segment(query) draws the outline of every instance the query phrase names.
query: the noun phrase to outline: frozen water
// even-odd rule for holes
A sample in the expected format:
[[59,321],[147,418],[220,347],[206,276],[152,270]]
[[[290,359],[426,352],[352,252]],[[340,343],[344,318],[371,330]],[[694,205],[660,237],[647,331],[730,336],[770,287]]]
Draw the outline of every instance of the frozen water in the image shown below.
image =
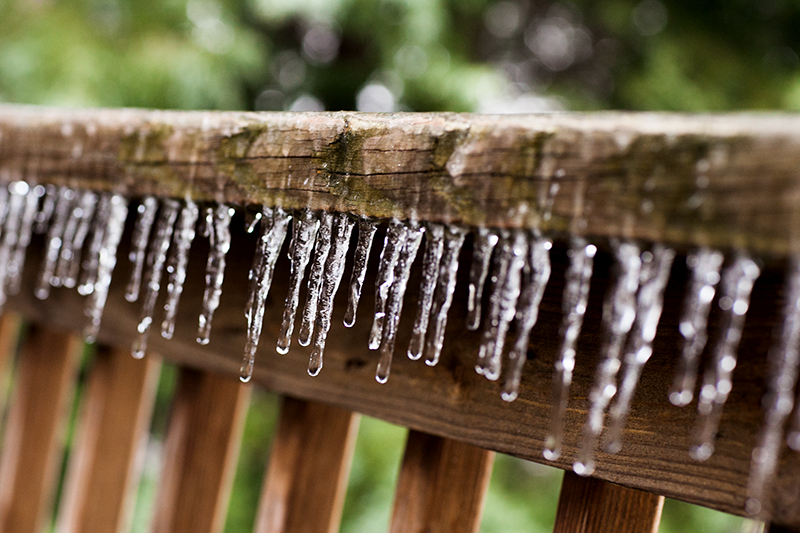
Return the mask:
[[304,278],[306,268],[310,259],[319,226],[319,216],[309,209],[304,209],[299,215],[294,218],[293,227],[293,234],[289,249],[290,265],[289,290],[286,298],[280,334],[278,338],[276,350],[281,354],[286,354],[289,349],[294,328],[295,318],[299,302],[301,285]]
[[80,295],[89,295],[94,290],[94,286],[97,280],[98,271],[100,260],[100,255],[104,245],[106,232],[112,212],[112,207],[113,195],[105,193],[99,196],[98,202],[92,222],[90,227],[91,237],[89,241],[88,249],[82,264],[82,270],[77,290]]
[[562,342],[556,361],[551,403],[552,407],[549,431],[545,441],[544,457],[549,460],[554,460],[560,457],[563,434],[563,425],[575,361],[575,345],[581,329],[587,305],[593,266],[593,259],[597,251],[596,247],[580,237],[573,237],[568,252],[570,263],[565,276],[565,285],[562,302],[563,318],[560,330]]
[[314,325],[316,317],[320,294],[322,290],[325,266],[331,247],[334,214],[324,211],[320,215],[320,222],[314,247],[314,257],[309,275],[307,290],[306,302],[301,319],[301,325],[298,337],[298,343],[302,346],[308,346],[312,340]]
[[16,247],[23,215],[25,211],[26,197],[29,191],[29,187],[25,182],[17,181],[9,184],[7,188],[7,203],[5,219],[2,225],[2,239],[0,243],[0,311],[3,307],[7,299],[7,287],[9,280],[9,263]]
[[377,350],[380,345],[385,317],[386,302],[388,298],[390,289],[394,280],[394,274],[397,262],[404,246],[407,232],[403,222],[392,218],[387,229],[380,258],[376,282],[374,316],[368,344],[370,350]]
[[96,194],[88,191],[78,191],[62,239],[62,244],[54,277],[50,280],[52,285],[57,286],[62,285],[68,288],[72,288],[76,286],[80,265],[81,251],[93,217],[97,199]]
[[330,328],[334,299],[344,272],[346,256],[349,246],[352,230],[355,224],[354,220],[346,213],[339,213],[334,216],[330,251],[326,259],[324,278],[320,297],[314,332],[313,347],[308,366],[308,375],[317,376],[323,367],[323,358],[328,332]]
[[354,257],[353,268],[350,283],[348,304],[344,318],[344,325],[351,328],[355,323],[357,311],[366,274],[371,248],[377,228],[377,222],[365,217],[360,217],[358,221],[358,239]]
[[197,337],[197,342],[202,345],[209,344],[211,327],[214,312],[219,304],[226,263],[226,256],[230,248],[231,237],[230,230],[231,218],[234,212],[232,208],[224,204],[219,204],[213,211],[213,215],[209,221],[207,215],[207,227],[210,243],[210,249],[206,266],[205,287]]
[[196,234],[195,227],[199,214],[198,206],[191,200],[187,198],[180,214],[174,233],[166,268],[168,274],[167,293],[167,298],[164,305],[164,316],[161,327],[162,338],[170,339],[173,337],[179,303],[187,273],[186,270],[188,262],[190,249]]
[[425,234],[426,246],[422,266],[422,277],[416,317],[414,323],[407,353],[409,358],[413,360],[419,359],[422,355],[424,347],[426,333],[430,319],[435,289],[437,285],[440,264],[444,247],[444,237],[445,229],[443,225],[431,223],[425,226]]
[[128,301],[133,302],[138,299],[144,265],[146,257],[146,250],[150,237],[151,230],[156,217],[158,206],[158,202],[156,198],[149,196],[143,198],[137,209],[137,217],[132,238],[131,249],[129,253],[129,260],[133,265],[131,277],[126,290],[125,297]]
[[58,197],[48,230],[44,259],[35,291],[35,296],[40,299],[46,299],[49,295],[62,245],[64,233],[75,196],[75,191],[66,187],[60,187],[58,191]]
[[707,326],[708,316],[720,277],[720,270],[724,258],[721,252],[706,248],[702,248],[687,257],[687,265],[691,270],[691,280],[687,287],[679,328],[681,334],[684,338],[681,357],[679,361],[675,379],[669,395],[670,403],[679,406],[688,405],[693,399],[700,356],[707,341]]
[[52,185],[45,186],[41,208],[37,211],[34,220],[33,231],[38,234],[43,234],[48,231],[48,226],[55,211],[55,207],[60,194],[59,187]]
[[705,370],[698,400],[698,416],[693,433],[690,454],[694,459],[702,461],[711,456],[722,410],[731,389],[731,376],[737,362],[737,351],[753,286],[760,273],[758,265],[742,252],[722,271],[721,294],[718,304],[722,311],[721,322],[721,335],[713,349],[713,359]]
[[523,367],[527,357],[530,333],[537,321],[540,304],[551,273],[551,267],[549,254],[552,244],[551,240],[542,237],[538,232],[534,232],[528,246],[528,267],[522,272],[524,276],[522,290],[517,308],[517,335],[515,343],[508,355],[508,366],[502,394],[503,401],[514,401],[517,396]]
[[474,234],[472,259],[470,271],[470,279],[468,291],[467,330],[476,330],[480,327],[481,315],[481,302],[485,280],[487,276],[493,251],[499,240],[498,234],[493,230],[486,228],[478,228]]
[[8,279],[6,289],[8,295],[18,294],[20,288],[27,249],[31,240],[34,221],[38,206],[40,196],[35,187],[30,187],[25,197],[25,205],[19,226],[18,237],[10,258],[8,266]]

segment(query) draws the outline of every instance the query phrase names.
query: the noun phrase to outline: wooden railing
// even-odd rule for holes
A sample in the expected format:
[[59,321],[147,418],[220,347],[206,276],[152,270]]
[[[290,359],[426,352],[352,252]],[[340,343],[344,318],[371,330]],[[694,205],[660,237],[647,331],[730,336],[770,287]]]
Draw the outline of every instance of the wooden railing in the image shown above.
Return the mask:
[[[504,227],[537,227],[555,236],[553,266],[518,400],[503,403],[498,386],[473,372],[478,333],[464,331],[466,269],[461,270],[440,365],[433,368],[398,356],[387,384],[374,380],[375,353],[367,350],[369,323],[362,319],[350,330],[335,326],[329,337],[324,370],[316,379],[306,375],[307,351],[299,347],[282,357],[265,345],[259,352],[253,382],[286,396],[263,490],[256,531],[330,531],[337,530],[359,412],[411,428],[398,484],[391,531],[477,531],[494,450],[540,462],[550,414],[549,400],[567,261],[565,237],[624,238],[666,242],[682,253],[699,244],[760,255],[765,267],[756,287],[739,351],[741,355],[713,457],[702,463],[691,460],[686,451],[695,413],[667,402],[679,341],[677,324],[687,271],[678,260],[665,293],[664,316],[617,455],[599,453],[594,479],[566,474],[555,531],[650,531],[657,527],[664,495],[744,516],[745,485],[761,413],[765,359],[779,315],[784,261],[797,250],[800,207],[800,118],[783,116],[557,115],[506,118],[451,115],[177,113],[133,111],[73,111],[4,107],[0,109],[0,178],[114,191],[133,197],[149,194],[247,205],[265,203],[292,208],[334,209],[375,217],[412,216],[431,221]],[[203,268],[190,268],[174,340],[151,336],[150,354],[141,362],[127,355],[139,321],[138,308],[123,299],[127,264],[118,265],[98,341],[101,348],[88,383],[58,520],[63,531],[115,531],[127,521],[139,447],[152,402],[160,356],[182,366],[173,406],[154,522],[155,531],[219,531],[226,506],[249,388],[236,382],[244,339],[247,272],[256,240],[239,223],[233,237],[221,308],[216,312],[210,345],[195,343],[196,315],[202,296]],[[74,333],[84,328],[83,298],[71,291],[55,290],[44,302],[32,297],[37,268],[28,268],[21,293],[8,302],[0,331],[0,354],[10,354],[21,316],[31,324],[21,351],[0,461],[0,530],[38,531],[52,498],[66,399],[74,381],[80,343]],[[580,437],[601,340],[602,299],[610,280],[611,256],[600,246],[567,416],[562,457],[550,464],[570,470]],[[773,522],[786,527],[800,527],[796,490],[800,485],[800,459],[787,451],[774,481]],[[265,336],[277,336],[288,277],[276,274],[265,318]],[[208,250],[197,241],[189,264],[203,264]],[[340,324],[347,296],[339,291],[333,322]],[[408,343],[411,315],[402,321],[397,345]],[[38,265],[42,241],[33,241],[27,264]],[[371,302],[374,280],[367,280],[363,299]],[[281,257],[276,270],[285,273],[289,265]]]

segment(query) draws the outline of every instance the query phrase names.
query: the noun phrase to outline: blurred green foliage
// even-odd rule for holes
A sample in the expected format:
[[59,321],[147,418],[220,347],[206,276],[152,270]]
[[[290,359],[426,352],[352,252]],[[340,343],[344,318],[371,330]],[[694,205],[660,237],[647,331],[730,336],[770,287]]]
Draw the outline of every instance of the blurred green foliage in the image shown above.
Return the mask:
[[[436,111],[525,112],[557,109],[714,110],[759,109],[800,110],[800,0],[609,0],[605,2],[540,0],[166,0],[161,2],[126,0],[0,0],[0,101],[65,106],[114,106],[187,109],[399,110]],[[385,530],[406,430],[375,420],[362,421],[344,512],[343,533]],[[482,527],[482,532],[551,531],[561,471],[505,456],[497,457]],[[245,531],[252,526],[277,411],[276,397],[256,390],[249,413],[225,531]],[[143,481],[136,506],[134,531],[145,531],[155,492],[159,452],[175,377],[173,368],[164,367]],[[718,532],[734,530],[741,519],[668,500],[661,529],[664,533],[691,531]]]

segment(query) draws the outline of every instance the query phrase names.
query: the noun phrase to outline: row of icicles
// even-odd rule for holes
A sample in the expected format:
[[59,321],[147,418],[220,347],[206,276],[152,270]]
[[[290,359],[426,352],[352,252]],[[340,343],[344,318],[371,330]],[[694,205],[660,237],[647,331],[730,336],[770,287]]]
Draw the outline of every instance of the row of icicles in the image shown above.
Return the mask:
[[[352,232],[358,227],[344,326],[354,325],[373,240],[379,221],[338,213],[304,210],[293,212],[267,206],[247,220],[247,232],[260,231],[249,279],[246,344],[240,379],[250,381],[275,265],[291,226],[289,290],[276,349],[280,354],[288,353],[300,304],[300,293],[308,264],[307,299],[300,313],[297,340],[301,346],[313,345],[307,372],[315,377],[321,370],[334,299],[342,278]],[[19,289],[26,249],[34,232],[47,234],[45,254],[34,295],[46,299],[52,287],[74,287],[87,298],[85,340],[96,340],[129,208],[124,196],[15,181],[0,189],[0,306]],[[604,342],[591,393],[588,417],[573,469],[582,476],[595,470],[594,456],[608,411],[609,421],[603,448],[613,454],[621,449],[621,436],[640,375],[652,352],[652,344],[661,314],[663,296],[675,254],[673,250],[658,243],[644,250],[634,242],[614,242],[615,272],[603,306]],[[473,253],[469,279],[467,329],[484,327],[475,369],[489,380],[498,380],[505,365],[502,399],[515,400],[531,334],[550,273],[550,240],[535,231],[477,228],[473,233]],[[207,344],[222,289],[233,207],[221,204],[201,209],[194,202],[144,197],[138,205],[129,259],[134,267],[125,294],[128,301],[144,300],[132,353],[137,359],[144,355],[163,276],[168,290],[160,334],[172,338],[190,250],[197,232],[210,241],[197,342]],[[712,454],[722,409],[731,388],[731,378],[752,288],[761,271],[756,262],[741,252],[726,261],[720,251],[701,249],[686,257],[691,274],[679,327],[684,343],[669,401],[681,407],[692,402],[700,360],[707,338],[707,320],[718,289],[723,333],[711,351],[712,359],[703,373],[690,455],[701,462]],[[424,237],[420,294],[407,356],[436,366],[440,356],[459,265],[458,257],[468,231],[461,226],[389,220],[377,273],[374,313],[368,348],[379,351],[376,379],[383,384],[388,379],[406,287]],[[765,517],[769,483],[775,472],[785,424],[792,412],[800,351],[800,260],[791,265],[779,342],[769,353],[768,391],[764,400],[765,418],[752,459],[745,510]],[[596,247],[577,236],[570,243],[563,301],[562,342],[556,359],[551,421],[543,455],[549,460],[560,458],[565,415],[576,354],[575,349],[586,309]],[[786,434],[790,447],[800,451],[800,411]],[[485,311],[481,308],[486,278],[492,283]],[[504,358],[506,338],[514,322],[515,338]]]

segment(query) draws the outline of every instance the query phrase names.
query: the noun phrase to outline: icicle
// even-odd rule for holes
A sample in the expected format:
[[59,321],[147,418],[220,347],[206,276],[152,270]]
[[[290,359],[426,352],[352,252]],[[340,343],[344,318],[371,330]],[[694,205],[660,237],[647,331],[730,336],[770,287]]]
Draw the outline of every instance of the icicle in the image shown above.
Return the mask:
[[351,276],[349,292],[349,299],[344,318],[344,323],[345,327],[351,327],[355,324],[357,309],[360,299],[367,269],[369,256],[374,238],[377,228],[377,224],[375,221],[365,217],[360,217],[358,223],[358,239],[354,257],[354,262]]
[[105,193],[100,195],[94,218],[91,225],[91,232],[92,236],[90,240],[85,260],[83,261],[81,279],[77,289],[78,293],[85,296],[91,294],[97,281],[98,271],[101,258],[100,256],[105,240],[110,217],[112,216],[112,203],[114,198],[111,194]]
[[164,307],[164,317],[161,327],[161,336],[166,339],[172,339],[174,332],[177,312],[186,276],[186,272],[191,246],[195,237],[195,227],[199,214],[198,206],[191,200],[187,198],[180,214],[173,236],[173,241],[166,267],[168,275],[167,292],[167,297]]
[[626,339],[636,317],[636,295],[640,282],[641,260],[639,247],[633,243],[627,242],[612,244],[616,261],[613,277],[614,281],[605,298],[603,310],[604,338],[600,353],[601,360],[596,369],[595,379],[589,395],[590,405],[574,470],[587,476],[595,470],[594,452],[603,424],[606,409],[617,391],[617,375],[621,365],[621,353]]
[[482,340],[479,350],[478,361],[475,368],[478,373],[493,381],[499,378],[505,338],[511,321],[516,313],[516,304],[520,293],[521,273],[527,252],[527,244],[523,232],[518,230],[511,232],[502,230],[492,278],[494,285],[489,303]]
[[42,196],[43,200],[41,208],[35,215],[33,231],[37,234],[43,234],[48,231],[48,226],[55,211],[55,207],[60,194],[59,188],[54,185],[47,185],[44,189]]
[[380,383],[386,383],[389,377],[399,321],[402,313],[403,302],[412,266],[416,257],[425,230],[415,223],[410,223],[406,228],[403,248],[400,254],[395,268],[394,279],[388,299],[380,349],[380,357],[376,371],[376,380]]
[[152,226],[155,220],[158,207],[158,203],[155,197],[149,196],[143,199],[137,209],[137,217],[134,228],[129,256],[129,261],[134,264],[130,280],[126,290],[125,297],[129,302],[135,302],[138,298],[146,254],[146,250],[150,235]]
[[264,207],[262,212],[261,233],[249,277],[249,293],[245,316],[247,320],[247,340],[240,370],[240,380],[245,383],[250,380],[253,372],[254,360],[261,334],[266,303],[273,277],[274,269],[285,239],[289,222],[292,218],[280,207],[272,208]]
[[425,350],[426,354],[425,361],[428,366],[434,366],[438,363],[442,350],[448,314],[456,284],[456,277],[459,264],[458,262],[459,254],[463,244],[466,232],[463,228],[453,225],[449,225],[445,227],[444,246],[431,308],[431,321],[429,325]]
[[99,247],[98,255],[99,259],[96,280],[93,284],[93,290],[88,299],[85,312],[89,320],[84,332],[84,339],[90,343],[94,342],[99,332],[102,317],[112,276],[116,263],[116,257],[118,245],[125,227],[125,223],[128,213],[127,201],[121,195],[112,195],[110,199],[111,210],[104,229],[102,242]]
[[331,316],[333,308],[333,301],[341,280],[344,271],[346,255],[349,248],[351,234],[355,223],[346,213],[340,213],[335,216],[332,229],[331,249],[326,259],[324,280],[320,297],[314,333],[314,346],[310,358],[308,368],[308,374],[312,376],[318,375],[323,365],[323,358],[326,341],[331,322]]
[[718,303],[723,312],[721,319],[721,335],[713,349],[713,360],[704,373],[698,401],[698,416],[693,433],[693,443],[690,449],[690,455],[696,460],[702,461],[710,457],[714,449],[714,443],[723,406],[731,389],[731,376],[737,361],[737,351],[753,285],[760,273],[760,269],[753,260],[743,254],[739,254],[731,265],[724,269],[722,275],[722,294]]
[[332,234],[333,214],[323,211],[320,215],[320,222],[314,247],[314,258],[311,266],[307,288],[306,302],[301,319],[301,324],[298,336],[298,343],[302,346],[307,346],[311,343],[320,295],[322,288],[325,264],[330,251]]
[[27,249],[31,240],[33,225],[38,206],[38,202],[43,189],[37,190],[40,186],[29,188],[25,201],[25,207],[23,212],[19,230],[19,235],[8,266],[8,280],[7,291],[9,295],[17,294],[20,288]]
[[444,226],[437,224],[427,224],[425,233],[426,245],[422,267],[422,278],[417,312],[407,353],[410,359],[417,360],[422,356],[426,334],[431,314],[431,309],[438,277],[440,264],[444,246]]
[[478,228],[474,235],[472,263],[471,262],[468,302],[467,330],[475,330],[479,328],[481,320],[481,302],[485,280],[487,276],[493,251],[499,239],[498,234],[487,228]]
[[45,253],[45,257],[35,291],[35,296],[40,299],[46,299],[49,295],[51,285],[54,275],[57,262],[62,244],[62,239],[69,214],[70,214],[73,200],[75,195],[74,191],[65,187],[60,187],[58,194],[58,198],[48,232]]
[[768,519],[770,512],[769,505],[770,485],[776,471],[783,438],[784,426],[793,409],[800,356],[799,344],[800,340],[800,256],[794,256],[791,261],[790,271],[788,272],[782,319],[782,326],[777,345],[771,348],[768,355],[769,364],[768,389],[762,401],[765,410],[763,423],[759,433],[757,444],[753,451],[747,489],[745,509],[750,515],[758,515],[763,519]]
[[209,233],[210,247],[206,268],[205,287],[201,314],[199,318],[199,324],[197,342],[202,345],[209,344],[213,315],[219,304],[226,263],[226,256],[230,248],[231,235],[230,230],[230,222],[235,210],[224,204],[219,204],[213,211],[212,219],[207,221],[207,228]]
[[294,218],[292,239],[289,248],[290,266],[289,290],[286,298],[281,328],[276,347],[276,351],[281,354],[286,354],[289,350],[293,333],[296,314],[299,303],[300,291],[306,268],[310,259],[319,226],[319,217],[309,209],[304,209],[299,216]]
[[549,252],[552,247],[551,241],[536,233],[529,244],[528,251],[528,269],[524,271],[525,279],[517,310],[517,340],[508,355],[508,368],[502,394],[502,399],[509,402],[516,399],[520,383],[522,370],[527,357],[530,333],[537,321],[539,308],[551,271]]
[[585,239],[573,236],[568,253],[570,264],[565,276],[565,285],[562,303],[563,317],[560,331],[562,343],[555,365],[555,372],[551,402],[552,407],[549,431],[545,441],[544,457],[548,460],[556,460],[560,455],[564,420],[575,361],[575,345],[580,332],[587,305],[594,258],[597,250],[595,246],[587,243]]
[[724,258],[721,252],[704,248],[688,256],[686,262],[692,272],[692,278],[687,287],[679,328],[681,334],[684,338],[682,354],[669,396],[670,401],[674,406],[687,406],[693,399],[700,356],[707,341],[707,326],[708,316],[720,277],[719,273]]
[[401,251],[405,243],[406,232],[403,223],[396,219],[392,219],[387,229],[381,254],[376,281],[374,317],[369,339],[369,350],[378,350],[382,337],[382,332],[385,319],[385,311],[386,303],[394,278],[394,272]]
[[171,199],[163,200],[147,258],[148,271],[145,286],[145,294],[139,321],[137,328],[138,334],[133,343],[132,352],[133,357],[137,359],[143,358],[145,354],[150,328],[152,324],[156,302],[161,286],[161,280],[176,220],[180,206],[179,202]]
[[10,193],[8,201],[7,213],[3,225],[2,242],[0,242],[0,311],[7,301],[7,287],[9,279],[9,263],[13,252],[17,245],[20,227],[25,209],[26,197],[29,191],[29,186],[24,181],[16,181],[8,185],[7,189]]
[[627,344],[625,359],[625,373],[622,379],[617,398],[609,411],[610,423],[605,448],[609,453],[617,453],[621,448],[621,436],[640,377],[644,366],[652,355],[652,342],[655,337],[663,306],[663,296],[670,274],[675,252],[670,248],[660,245],[654,245],[651,251],[642,253],[642,268],[640,276],[640,287],[637,295],[636,319]]
[[245,219],[245,227],[247,233],[253,233],[255,229],[259,223],[262,219],[263,215],[261,210],[257,211],[253,211],[249,209],[244,209]]
[[93,216],[97,198],[96,194],[88,191],[83,191],[78,193],[62,237],[62,243],[54,277],[50,282],[55,286],[61,285],[68,288],[73,288],[77,282],[77,278],[80,265],[81,250]]

